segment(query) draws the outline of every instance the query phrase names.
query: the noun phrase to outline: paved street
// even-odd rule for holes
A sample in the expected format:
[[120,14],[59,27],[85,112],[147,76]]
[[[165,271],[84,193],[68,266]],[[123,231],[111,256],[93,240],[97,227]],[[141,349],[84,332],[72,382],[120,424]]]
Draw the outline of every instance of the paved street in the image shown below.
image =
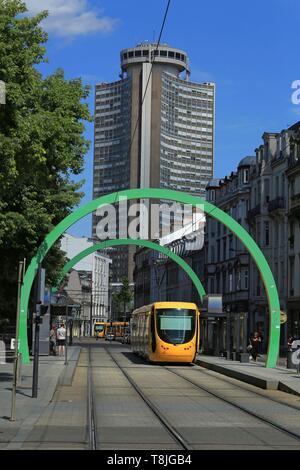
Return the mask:
[[[95,423],[94,447],[101,450],[130,449],[159,449],[163,450],[198,449],[300,449],[300,397],[277,391],[260,389],[194,365],[155,365],[146,363],[131,352],[129,347],[118,342],[96,341],[90,338],[81,341],[81,351],[72,381],[60,380],[52,397],[50,391],[44,401],[37,406],[37,401],[27,397],[27,403],[32,405],[31,422],[10,423],[7,419],[1,418],[2,448],[13,449],[91,449],[90,415]],[[51,363],[53,376],[55,368],[61,372],[64,366],[62,360]]]

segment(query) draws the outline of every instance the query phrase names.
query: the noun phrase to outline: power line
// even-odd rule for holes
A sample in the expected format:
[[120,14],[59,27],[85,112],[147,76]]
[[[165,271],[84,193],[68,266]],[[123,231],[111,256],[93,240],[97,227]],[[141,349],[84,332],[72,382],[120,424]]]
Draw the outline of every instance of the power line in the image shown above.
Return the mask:
[[[172,0],[168,0],[168,2],[165,11],[162,23],[158,40],[152,57],[151,58],[151,68],[147,82],[144,94],[142,98],[142,101],[140,106],[139,113],[135,126],[132,138],[130,142],[128,154],[130,158],[132,146],[135,136],[138,125],[141,119],[142,110],[145,99],[147,92],[151,76],[152,75],[153,65],[155,61],[156,56],[156,52],[158,49],[164,29],[171,1]],[[119,194],[119,191],[117,191],[115,202],[116,202]]]

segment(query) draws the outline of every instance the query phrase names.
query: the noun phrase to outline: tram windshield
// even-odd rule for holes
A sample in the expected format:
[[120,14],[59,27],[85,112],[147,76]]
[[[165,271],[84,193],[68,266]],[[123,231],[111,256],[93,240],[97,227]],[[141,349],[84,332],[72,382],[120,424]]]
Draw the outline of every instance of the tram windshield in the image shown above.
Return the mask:
[[181,344],[189,342],[193,338],[195,331],[195,327],[196,311],[191,309],[156,309],[157,321],[157,331],[160,338],[164,341],[173,344]]
[[95,325],[94,328],[95,332],[102,332],[104,329],[104,325]]

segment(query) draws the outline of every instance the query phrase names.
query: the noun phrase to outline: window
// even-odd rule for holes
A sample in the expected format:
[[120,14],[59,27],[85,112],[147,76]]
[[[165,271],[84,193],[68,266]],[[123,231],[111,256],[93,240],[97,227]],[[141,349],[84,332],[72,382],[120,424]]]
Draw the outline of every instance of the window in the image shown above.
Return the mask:
[[282,174],[281,187],[281,196],[284,197],[285,195],[285,178],[284,174]]
[[143,50],[143,55],[144,57],[148,57],[149,55],[149,50],[147,49],[148,50]]
[[290,248],[293,248],[294,246],[294,231],[295,227],[294,222],[290,222],[290,235],[289,239],[290,243]]
[[140,51],[135,51],[135,57],[141,57],[141,51],[139,50]]
[[265,179],[264,182],[265,201],[265,203],[268,203],[270,199],[270,190],[269,179]]
[[224,270],[222,280],[222,292],[223,294],[226,293],[226,273]]
[[134,56],[134,52],[132,51],[128,53],[128,57],[131,58],[135,57]]
[[249,275],[248,270],[245,270],[244,273],[244,289],[247,290],[248,290],[249,284]]
[[279,176],[277,176],[276,179],[276,183],[275,190],[276,198],[279,197]]
[[215,248],[213,244],[211,247],[211,263],[214,263],[215,261]]
[[210,201],[213,202],[215,201],[215,190],[211,190],[210,193]]
[[218,240],[217,243],[217,262],[221,261],[220,260],[220,240]]
[[175,54],[173,51],[168,51],[168,57],[170,58],[174,58]]
[[160,51],[160,56],[163,57],[167,57],[167,51],[163,50]]
[[176,53],[176,59],[180,60],[181,56],[181,54],[180,53]]
[[226,237],[224,237],[223,240],[223,260],[227,259],[226,258],[226,246],[227,248],[226,243]]
[[281,279],[280,288],[281,292],[284,292],[285,275],[285,273],[284,262],[281,262],[281,271],[280,269]]
[[243,172],[243,183],[248,183],[249,181],[249,169],[245,169]]
[[270,239],[269,234],[270,236],[269,231],[269,222],[264,222],[264,236],[265,246],[269,246]]
[[290,185],[290,195],[292,198],[295,194],[295,180],[291,180]]
[[128,57],[128,54],[126,53],[123,54],[123,58],[125,61]]
[[195,321],[196,313],[194,310],[182,309],[156,309],[157,327],[157,331],[160,338],[164,341],[173,344],[183,344],[189,342],[193,338],[195,331]]
[[294,268],[295,264],[294,262],[294,258],[291,258],[290,261],[290,296],[293,296],[294,294]]
[[233,290],[233,274],[231,273],[229,273],[229,292],[232,292]]
[[257,222],[256,233],[256,240],[258,244],[261,244],[261,223],[259,222]]
[[229,238],[229,259],[232,256],[234,256],[233,243],[233,235],[230,235]]
[[219,293],[220,291],[220,276],[218,273],[216,280],[216,292]]

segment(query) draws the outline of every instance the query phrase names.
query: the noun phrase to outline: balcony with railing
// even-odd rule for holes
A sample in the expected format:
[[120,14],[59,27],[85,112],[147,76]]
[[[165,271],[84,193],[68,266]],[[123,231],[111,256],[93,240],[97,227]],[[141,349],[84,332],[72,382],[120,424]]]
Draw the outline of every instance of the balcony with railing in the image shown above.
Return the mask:
[[300,193],[299,193],[292,196],[291,195],[290,202],[290,213],[293,215],[298,215],[296,216],[300,217]]
[[261,214],[261,208],[260,203],[253,208],[248,211],[247,216],[248,221],[250,221],[255,217]]
[[268,211],[271,212],[277,211],[285,209],[285,198],[281,197],[276,197],[275,199],[271,200],[268,204]]

